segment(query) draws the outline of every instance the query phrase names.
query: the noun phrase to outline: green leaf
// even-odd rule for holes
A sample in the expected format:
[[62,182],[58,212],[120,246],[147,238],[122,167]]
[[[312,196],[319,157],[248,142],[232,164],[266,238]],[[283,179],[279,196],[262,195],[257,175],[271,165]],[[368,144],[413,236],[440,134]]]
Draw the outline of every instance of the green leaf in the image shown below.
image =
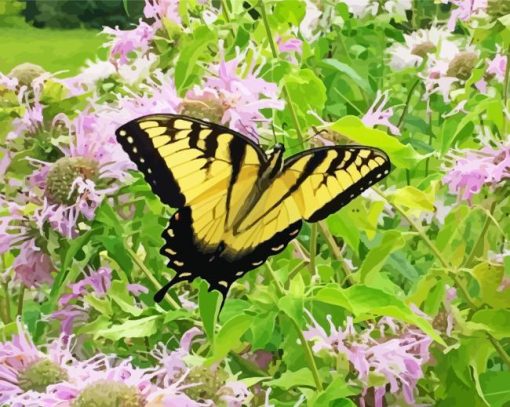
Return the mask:
[[127,284],[124,282],[118,280],[114,280],[108,292],[108,296],[124,311],[136,317],[140,316],[143,311],[142,309],[133,305],[134,300],[127,288]]
[[260,315],[255,318],[251,327],[252,337],[251,343],[254,350],[263,349],[270,341],[273,335],[275,329],[275,325],[277,313],[274,311],[270,311],[264,314]]
[[302,298],[295,298],[290,295],[286,295],[286,296],[279,299],[278,304],[278,308],[295,321],[299,326],[303,326],[305,322],[304,317],[303,310],[304,306]]
[[158,315],[155,315],[134,320],[128,320],[120,324],[114,325],[106,329],[101,329],[94,334],[94,338],[101,337],[115,341],[125,338],[132,338],[149,337],[155,334],[161,327],[162,316]]
[[291,371],[287,370],[277,379],[272,380],[265,382],[265,385],[272,387],[278,387],[286,391],[293,387],[300,386],[306,386],[310,387],[315,388],[315,384],[312,372],[307,368],[303,368],[296,371]]
[[362,89],[366,92],[372,92],[368,81],[361,77],[354,69],[347,65],[335,59],[326,59],[328,58],[322,60],[322,61],[319,65],[323,67],[331,68],[346,75],[353,81]]
[[414,313],[404,302],[393,295],[381,290],[363,285],[359,284],[345,289],[334,287],[325,287],[318,291],[314,298],[319,301],[339,306],[348,310],[356,316],[363,316],[367,315],[376,316],[390,316],[395,318],[415,325],[441,345],[445,345],[444,341],[436,332],[428,321]]
[[491,407],[507,407],[510,402],[510,371],[489,371],[480,375],[480,384],[486,400],[489,402]]
[[487,330],[497,339],[507,338],[510,337],[510,310],[506,309],[501,309],[497,310],[491,309],[484,309],[476,312],[473,316],[471,320],[472,322],[481,323],[485,325]]
[[272,15],[280,24],[285,24],[291,26],[298,26],[301,22],[305,15],[306,9],[306,3],[301,0],[278,0],[275,4]]
[[286,87],[297,113],[303,120],[310,117],[309,111],[321,112],[324,107],[326,100],[326,89],[321,79],[311,70],[306,68],[286,75],[283,79],[283,83]]
[[502,281],[504,273],[503,267],[485,262],[479,264],[470,271],[477,281],[480,287],[480,297],[483,302],[495,308],[510,308],[510,295],[503,292],[498,291],[500,285]]
[[405,246],[405,241],[400,232],[395,230],[391,230],[383,233],[382,239],[379,245],[371,249],[363,262],[359,271],[359,277],[361,282],[368,282],[371,276],[378,273],[384,265],[390,254]]
[[[343,401],[347,397],[359,393],[353,388],[348,385],[344,377],[336,377],[328,386],[324,391],[320,393],[314,401],[312,405],[315,407],[330,406],[333,401]],[[350,404],[343,404],[347,406]],[[337,405],[343,405],[341,404],[334,404]],[[351,405],[355,406],[354,404]]]
[[199,61],[203,56],[208,54],[206,51],[208,46],[217,42],[217,36],[216,31],[212,31],[205,25],[198,25],[193,32],[193,37],[180,46],[180,52],[175,67],[175,83],[177,88],[180,92],[190,87],[199,75],[202,69],[200,66]]
[[413,209],[419,209],[430,212],[434,211],[434,200],[435,196],[432,193],[428,194],[412,186],[408,186],[401,188],[387,194],[389,201],[400,206]]
[[215,290],[209,291],[209,284],[205,281],[201,281],[199,289],[199,310],[205,333],[213,345],[215,341],[215,326],[217,319],[221,302],[221,294]]
[[393,165],[403,168],[412,168],[420,161],[426,157],[418,153],[409,145],[405,145],[400,142],[398,138],[389,135],[383,131],[366,127],[358,117],[352,116],[346,116],[331,124],[329,128],[346,138],[360,144],[379,148],[388,154]]
[[97,297],[93,294],[86,294],[88,295],[84,296],[84,300],[103,315],[109,316],[113,314],[112,306],[111,305],[110,301],[106,298],[99,298]]
[[253,320],[253,316],[244,314],[240,314],[235,316],[226,322],[219,331],[216,337],[216,341],[214,343],[212,356],[207,360],[207,364],[209,365],[223,358],[232,350],[238,347],[241,343],[240,339],[250,326]]

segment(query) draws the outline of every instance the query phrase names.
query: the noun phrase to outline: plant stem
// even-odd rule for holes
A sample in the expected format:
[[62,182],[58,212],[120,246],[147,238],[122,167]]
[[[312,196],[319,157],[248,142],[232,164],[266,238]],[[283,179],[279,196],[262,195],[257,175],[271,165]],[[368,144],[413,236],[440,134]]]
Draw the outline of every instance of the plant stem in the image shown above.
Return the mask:
[[503,347],[498,341],[497,339],[493,337],[490,333],[487,333],[488,338],[491,343],[501,358],[508,367],[510,367],[510,357]]
[[495,199],[491,204],[489,211],[486,216],[482,229],[476,242],[468,258],[463,265],[463,267],[469,268],[471,265],[477,252],[478,252],[478,247],[483,244],[483,240],[488,230],[492,220],[490,215],[494,212],[497,202]]
[[421,79],[417,79],[413,84],[410,89],[407,96],[405,103],[404,108],[398,121],[397,126],[400,130],[400,128],[407,113],[409,108],[410,101],[415,89],[419,83]]
[[230,23],[230,19],[226,2],[226,0],[221,0],[221,5],[222,13],[227,23]]
[[[298,118],[287,87],[283,84],[282,90],[288,106],[293,122],[300,143],[304,148],[304,139],[303,134],[300,127]],[[276,46],[273,38],[263,0],[260,0],[259,3],[262,18],[266,33],[268,39],[272,54],[275,59],[278,59],[278,54]]]
[[394,207],[397,212],[413,227],[422,239],[434,254],[446,270],[450,270],[450,265],[444,258],[437,247],[430,240],[426,234],[417,223],[412,220],[405,212],[401,207],[394,203],[390,202],[384,194],[378,188],[374,186],[373,190],[385,200],[389,204]]
[[[295,319],[287,315],[289,319],[294,327],[300,339],[305,355],[310,370],[311,370],[317,390],[319,391],[323,391],[323,387],[319,375],[316,363],[311,349],[308,343],[304,337],[303,333],[299,325]],[[287,294],[276,278],[276,277],[269,262],[267,262],[267,267],[269,274],[270,278],[272,279],[279,296],[282,298],[286,296]]]
[[[152,283],[158,290],[162,288],[161,284],[158,281],[139,258],[136,254],[131,248],[127,247],[127,252],[132,259],[137,265],[139,268]],[[182,307],[167,293],[164,297],[166,301],[173,309],[178,309]]]
[[345,274],[345,278],[348,279],[351,284],[355,283],[352,279],[352,272],[345,264],[343,256],[326,224],[322,221],[319,221],[318,224],[321,232],[327,243],[331,253],[335,259],[339,261]]
[[317,248],[317,236],[318,234],[317,223],[313,223],[311,226],[310,239],[310,247],[309,251],[310,255],[310,259],[309,266],[311,275],[315,275]]
[[24,301],[25,287],[23,283],[22,283],[20,287],[19,295],[18,300],[17,312],[17,316],[22,316],[23,310]]
[[8,282],[5,282],[1,285],[3,285],[5,298],[5,314],[7,319],[7,323],[11,321],[11,317],[10,298],[8,284]]

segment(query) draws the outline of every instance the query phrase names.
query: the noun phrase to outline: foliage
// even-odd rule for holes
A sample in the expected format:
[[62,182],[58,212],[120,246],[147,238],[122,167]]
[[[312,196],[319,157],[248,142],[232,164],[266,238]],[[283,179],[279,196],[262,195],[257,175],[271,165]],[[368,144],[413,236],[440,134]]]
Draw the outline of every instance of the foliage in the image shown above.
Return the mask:
[[[510,341],[510,253],[508,243],[510,203],[509,75],[510,13],[503,2],[411,2],[279,0],[271,1],[146,1],[143,20],[130,30],[105,28],[109,56],[87,64],[78,75],[61,78],[27,63],[0,75],[1,262],[0,321],[0,405],[82,405],[88,397],[105,396],[105,405],[196,405],[337,406],[370,405],[504,406],[509,403]],[[387,152],[394,166],[390,176],[318,225],[306,225],[293,245],[235,283],[220,314],[220,296],[200,280],[174,287],[159,305],[151,297],[173,274],[159,253],[164,229],[172,212],[157,199],[115,141],[114,129],[137,116],[158,112],[182,113],[216,120],[254,138],[265,148],[282,141],[289,155],[313,146],[356,143],[379,147]]]

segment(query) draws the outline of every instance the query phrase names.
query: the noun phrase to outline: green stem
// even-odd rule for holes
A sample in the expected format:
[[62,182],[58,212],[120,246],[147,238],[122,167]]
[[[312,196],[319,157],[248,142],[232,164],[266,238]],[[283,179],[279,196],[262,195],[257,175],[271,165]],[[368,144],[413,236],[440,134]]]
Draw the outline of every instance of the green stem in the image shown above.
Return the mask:
[[450,265],[444,258],[437,247],[435,246],[418,224],[411,219],[400,206],[389,201],[385,195],[375,186],[371,188],[379,195],[389,204],[394,207],[397,212],[414,228],[424,242],[430,249],[440,262],[443,267],[447,270],[450,270]]
[[25,288],[24,284],[21,284],[20,290],[19,293],[17,311],[17,316],[22,316],[23,310],[24,300]]
[[5,282],[1,285],[3,285],[5,298],[5,314],[7,318],[7,322],[10,322],[11,320],[11,315],[10,298],[8,284],[8,282]]
[[226,4],[226,0],[221,0],[221,3],[222,13],[227,23],[230,23],[230,19],[228,9]]
[[476,242],[468,258],[465,262],[462,267],[469,268],[471,265],[475,257],[479,247],[483,245],[483,241],[491,223],[492,219],[492,214],[494,211],[497,204],[497,200],[494,200],[491,205],[489,211],[486,216],[482,229]]
[[340,250],[327,226],[324,222],[320,221],[318,223],[321,232],[327,243],[331,253],[336,260],[340,261],[346,279],[352,284],[354,283],[351,270],[346,266],[345,262]]
[[[152,283],[158,290],[162,288],[162,286],[150,271],[138,257],[132,249],[128,247],[127,252],[128,254],[137,265],[139,268]],[[172,308],[177,309],[182,308],[168,293],[164,297],[166,301]]]
[[488,338],[491,343],[505,364],[509,367],[510,367],[510,357],[503,347],[498,341],[498,340],[491,335],[492,334],[487,333]]
[[[304,139],[303,134],[300,127],[298,118],[287,87],[283,84],[282,90],[287,103],[293,122],[299,141],[304,148]],[[266,33],[269,43],[273,57],[273,58],[278,59],[278,54],[277,50],[276,45],[273,38],[263,0],[260,0],[259,3],[262,18]]]
[[415,89],[419,83],[421,79],[417,79],[413,84],[410,89],[407,96],[405,103],[404,108],[398,121],[397,126],[400,130],[400,128],[406,115],[408,111],[412,95],[413,95]]
[[311,275],[315,275],[316,262],[317,248],[317,236],[318,234],[317,223],[313,223],[311,226],[310,239],[310,247],[309,251],[310,255],[310,259],[309,266]]
[[[305,338],[303,333],[299,325],[295,319],[289,316],[288,316],[298,335],[300,339],[307,361],[310,370],[311,370],[317,390],[321,392],[323,388],[313,354],[311,349],[308,343]],[[268,261],[267,264],[267,268],[270,276],[275,286],[279,296],[282,298],[288,295],[278,281]]]

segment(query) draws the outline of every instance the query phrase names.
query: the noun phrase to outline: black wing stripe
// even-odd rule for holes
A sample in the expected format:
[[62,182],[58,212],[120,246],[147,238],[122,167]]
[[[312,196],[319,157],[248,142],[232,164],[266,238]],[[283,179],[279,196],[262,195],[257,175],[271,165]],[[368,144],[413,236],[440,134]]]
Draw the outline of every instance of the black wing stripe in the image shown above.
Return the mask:
[[168,168],[166,163],[145,133],[140,127],[137,120],[130,122],[119,128],[116,132],[116,138],[131,159],[137,166],[138,170],[142,172],[146,181],[151,187],[152,191],[159,196],[162,202],[170,206],[178,208],[182,207],[185,203],[185,199],[172,173]]

